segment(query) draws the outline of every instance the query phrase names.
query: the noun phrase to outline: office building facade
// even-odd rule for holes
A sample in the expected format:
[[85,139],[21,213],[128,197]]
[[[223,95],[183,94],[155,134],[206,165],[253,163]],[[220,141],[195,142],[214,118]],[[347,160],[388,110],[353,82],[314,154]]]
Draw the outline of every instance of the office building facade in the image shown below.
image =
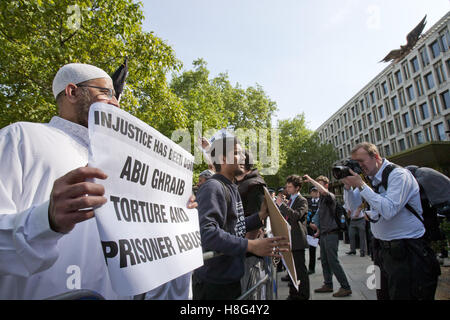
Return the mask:
[[376,144],[382,156],[398,162],[402,165],[412,164],[415,159],[417,164],[436,168],[448,174],[450,157],[450,80],[450,11],[420,37],[412,50],[398,62],[390,64],[324,123],[317,130],[322,142],[334,145],[341,160],[349,158],[353,147],[360,142],[367,141]]

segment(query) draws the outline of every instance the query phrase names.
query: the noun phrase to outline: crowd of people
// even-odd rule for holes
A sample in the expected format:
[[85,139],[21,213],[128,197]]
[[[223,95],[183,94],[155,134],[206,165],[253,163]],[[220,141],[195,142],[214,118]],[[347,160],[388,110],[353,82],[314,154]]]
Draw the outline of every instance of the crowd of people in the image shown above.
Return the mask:
[[[82,275],[80,287],[97,292],[108,299],[126,299],[112,289],[92,209],[106,202],[104,186],[89,179],[108,179],[101,168],[88,167],[88,112],[91,104],[100,101],[120,107],[115,97],[113,83],[108,74],[95,66],[83,64],[67,64],[59,70],[53,81],[53,92],[59,114],[45,124],[18,122],[0,130],[0,160],[1,164],[0,200],[0,299],[42,299],[66,292],[68,267],[76,265]],[[146,294],[147,299],[186,299],[192,286],[192,298],[197,300],[220,299],[235,299],[241,295],[248,281],[250,268],[262,262],[263,257],[280,257],[283,252],[291,251],[300,285],[290,284],[288,300],[310,300],[309,275],[315,273],[316,247],[309,245],[308,237],[318,238],[323,276],[323,287],[313,289],[317,293],[333,293],[333,297],[345,297],[353,294],[348,279],[338,257],[339,235],[342,231],[336,218],[337,198],[329,189],[330,180],[322,175],[313,180],[308,174],[288,176],[283,189],[273,194],[273,201],[291,228],[291,243],[286,237],[268,236],[267,228],[269,211],[264,194],[267,184],[254,166],[252,156],[235,136],[225,133],[204,146],[210,160],[210,168],[200,174],[197,186],[196,199],[192,198],[187,208],[198,208],[202,250],[219,253],[213,258],[205,261],[203,266]],[[381,272],[381,289],[377,290],[377,299],[433,299],[440,270],[435,254],[424,237],[426,226],[407,209],[407,204],[421,215],[422,211],[419,187],[411,172],[401,167],[394,168],[388,179],[389,187],[381,185],[383,172],[391,163],[381,157],[376,147],[369,143],[355,145],[351,155],[371,182],[371,187],[356,172],[340,180],[344,186],[344,205],[349,219],[350,255],[356,254],[355,235],[359,235],[361,256],[371,253]],[[308,184],[309,195],[307,200],[300,192],[303,184]],[[333,287],[333,274],[341,286],[336,291]],[[369,244],[366,235],[370,230],[374,245]],[[307,267],[305,251],[309,249],[309,262]]]

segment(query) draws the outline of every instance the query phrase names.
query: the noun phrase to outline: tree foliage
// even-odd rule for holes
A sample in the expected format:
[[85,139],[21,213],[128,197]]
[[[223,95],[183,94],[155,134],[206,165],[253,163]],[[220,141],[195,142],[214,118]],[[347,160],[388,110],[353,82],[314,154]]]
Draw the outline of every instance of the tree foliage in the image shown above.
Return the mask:
[[142,31],[143,12],[141,3],[131,0],[108,1],[104,0],[80,0],[75,2],[66,0],[56,1],[20,0],[0,1],[0,128],[16,121],[47,121],[57,112],[51,89],[53,78],[59,68],[66,63],[77,62],[94,64],[111,74],[122,63],[125,56],[129,56],[129,66],[130,72],[121,104],[124,109],[144,120],[165,134],[176,128],[186,125],[186,114],[179,99],[169,89],[165,75],[181,68],[181,64],[176,58],[172,48],[151,32]]
[[307,128],[304,115],[303,113],[296,116],[292,119],[280,120],[278,123],[278,127],[280,139],[280,168],[276,175],[264,177],[269,185],[275,187],[284,186],[286,177],[292,174],[302,175],[306,174],[310,175],[313,179],[320,175],[327,175],[334,162],[338,159],[337,153],[331,144],[322,144],[317,133]]
[[269,128],[271,125],[271,119],[276,109],[276,103],[269,98],[261,86],[249,87],[244,89],[237,83],[234,87],[231,83],[227,73],[220,73],[217,77],[211,78],[206,61],[202,59],[198,59],[193,62],[194,69],[185,71],[180,74],[174,74],[170,85],[175,94],[181,99],[187,111],[188,123],[192,125],[195,121],[201,121],[203,128],[215,128],[219,129],[225,127],[234,129],[257,128]]

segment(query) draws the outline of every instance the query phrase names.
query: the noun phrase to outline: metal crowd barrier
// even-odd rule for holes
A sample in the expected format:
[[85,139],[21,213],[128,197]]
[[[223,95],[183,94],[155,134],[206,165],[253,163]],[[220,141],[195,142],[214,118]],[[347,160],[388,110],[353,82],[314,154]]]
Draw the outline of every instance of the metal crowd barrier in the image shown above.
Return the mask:
[[[265,295],[265,299],[268,300],[274,299],[277,300],[278,296],[277,290],[277,286],[276,267],[274,266],[271,258],[266,257],[258,261],[262,264],[262,268],[266,274],[262,279],[255,281],[255,272],[259,272],[261,270],[255,266],[253,266],[250,271],[250,278],[249,282],[253,285],[245,291],[242,295],[237,298],[237,300],[244,300],[246,299],[251,300],[262,296],[262,286],[266,285]],[[214,251],[203,252],[203,257],[204,261],[223,255],[222,253],[212,252]]]

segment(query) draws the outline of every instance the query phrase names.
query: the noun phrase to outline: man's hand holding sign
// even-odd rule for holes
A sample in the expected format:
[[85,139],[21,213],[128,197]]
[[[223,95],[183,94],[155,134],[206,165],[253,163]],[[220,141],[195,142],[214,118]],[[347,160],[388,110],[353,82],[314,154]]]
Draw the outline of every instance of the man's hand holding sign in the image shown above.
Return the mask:
[[[258,256],[268,256],[277,257],[281,258],[281,252],[288,252],[290,247],[289,241],[287,237],[281,236],[276,236],[269,238],[260,238],[252,240],[248,239],[248,251]],[[262,203],[260,211],[259,216],[262,221],[265,221],[269,214],[269,210],[265,198]]]

